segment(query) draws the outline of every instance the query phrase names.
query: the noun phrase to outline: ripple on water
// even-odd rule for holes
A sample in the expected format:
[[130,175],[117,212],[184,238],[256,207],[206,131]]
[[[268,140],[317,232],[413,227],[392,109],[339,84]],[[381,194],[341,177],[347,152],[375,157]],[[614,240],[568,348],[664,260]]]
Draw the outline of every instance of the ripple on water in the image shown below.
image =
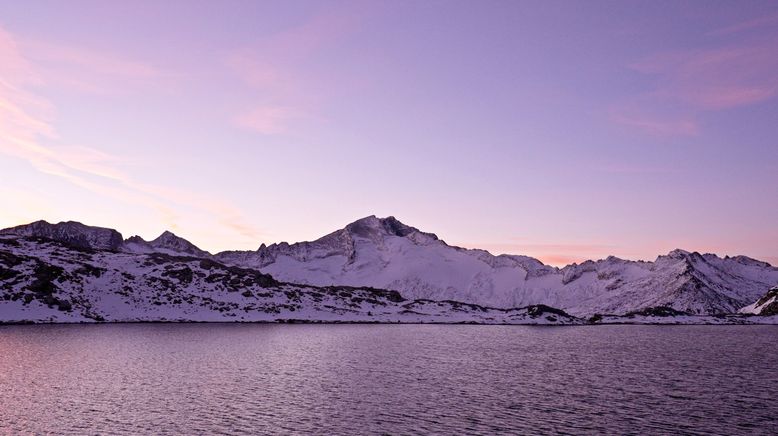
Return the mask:
[[776,428],[778,412],[773,390],[778,380],[778,328],[771,326],[615,326],[548,328],[507,326],[364,325],[157,325],[33,326],[0,326],[0,427],[11,433],[241,434],[278,433],[360,434],[369,433],[461,433],[488,434],[607,433],[770,434]]

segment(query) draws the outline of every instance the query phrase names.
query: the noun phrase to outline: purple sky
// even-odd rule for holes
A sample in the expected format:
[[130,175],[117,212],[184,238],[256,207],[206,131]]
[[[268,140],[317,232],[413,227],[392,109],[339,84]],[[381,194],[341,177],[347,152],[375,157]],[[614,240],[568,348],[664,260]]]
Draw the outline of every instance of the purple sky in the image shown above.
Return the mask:
[[458,245],[535,256],[555,265],[613,254],[630,259],[651,259],[676,247],[721,254],[743,254],[778,263],[778,2],[419,1],[355,2],[248,1],[108,2],[1,0],[0,9],[0,227],[37,220],[77,220],[151,238],[168,228],[208,250],[254,249],[262,242],[311,240],[365,215],[392,216]]

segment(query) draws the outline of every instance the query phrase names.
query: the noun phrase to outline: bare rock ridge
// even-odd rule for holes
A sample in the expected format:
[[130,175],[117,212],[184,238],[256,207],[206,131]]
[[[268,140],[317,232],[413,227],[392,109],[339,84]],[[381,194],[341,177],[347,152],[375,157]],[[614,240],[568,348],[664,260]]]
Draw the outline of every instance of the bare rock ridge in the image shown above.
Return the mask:
[[0,230],[0,234],[13,234],[27,236],[46,238],[62,242],[77,247],[81,248],[105,250],[117,250],[122,246],[123,242],[122,236],[118,231],[107,228],[88,226],[78,222],[70,221],[51,224],[42,220],[28,224]]
[[200,249],[190,242],[168,231],[164,231],[160,236],[151,241],[146,241],[139,236],[133,236],[123,241],[122,234],[113,229],[85,225],[81,223],[72,221],[51,224],[45,221],[38,221],[33,223],[0,230],[0,234],[27,236],[46,238],[80,248],[98,250],[125,251],[139,253],[159,253],[189,255],[197,257],[209,257],[210,253]]
[[364,287],[396,291],[409,300],[452,301],[484,307],[504,309],[542,305],[558,308],[578,317],[590,317],[600,313],[621,316],[638,313],[664,314],[677,313],[697,315],[732,314],[756,302],[778,283],[778,270],[768,263],[742,256],[722,257],[677,249],[650,262],[625,260],[614,257],[556,268],[531,257],[516,255],[494,255],[484,250],[468,249],[448,245],[435,235],[404,224],[394,217],[380,218],[368,216],[311,242],[262,244],[257,251],[229,251],[211,255],[168,231],[149,243],[136,236],[123,241],[119,232],[70,222],[57,224],[40,222],[4,230],[0,233],[46,238],[79,247],[133,254],[159,254],[208,259],[225,265],[261,271],[283,282],[315,287]]

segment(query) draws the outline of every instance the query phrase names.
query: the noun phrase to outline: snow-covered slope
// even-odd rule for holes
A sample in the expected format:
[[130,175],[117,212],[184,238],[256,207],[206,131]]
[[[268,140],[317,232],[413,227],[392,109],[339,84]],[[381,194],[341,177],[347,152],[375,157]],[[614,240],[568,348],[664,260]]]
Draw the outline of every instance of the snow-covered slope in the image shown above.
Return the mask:
[[740,313],[768,316],[774,316],[778,315],[778,285],[770,290],[758,300],[752,304],[745,307],[740,310]]
[[572,314],[584,316],[600,313],[621,315],[648,308],[665,306],[693,314],[732,313],[754,301],[778,283],[778,270],[768,264],[742,256],[720,258],[714,255],[675,250],[651,262],[629,261],[613,257],[571,265],[558,269],[526,256],[506,255],[495,256],[485,251],[450,246],[435,236],[404,224],[392,217],[382,219],[370,215],[313,242],[271,244],[249,252],[232,251],[217,254],[215,258],[226,263],[259,269],[281,280],[322,286],[331,285],[367,286],[396,290],[411,299],[456,300],[487,306],[505,308],[541,304],[561,308]]
[[517,324],[575,324],[584,322],[555,309],[541,306],[509,309],[495,309],[451,301],[407,300],[399,292],[362,287],[331,286],[321,287],[283,283],[252,269],[228,266],[208,258],[174,256],[158,253],[143,254],[78,247],[39,237],[5,235],[0,238],[0,322],[201,321],[277,321],[282,320],[344,322],[451,322]]
[[199,258],[261,271],[285,282],[321,287],[332,286],[368,287],[398,291],[409,300],[457,301],[476,305],[503,309],[541,305],[560,308],[573,315],[587,318],[597,314],[624,315],[654,308],[668,308],[691,315],[734,313],[759,299],[772,287],[778,285],[778,270],[767,263],[741,256],[720,258],[715,255],[675,250],[650,262],[622,260],[614,257],[556,268],[527,256],[509,255],[494,256],[486,251],[450,246],[433,234],[420,231],[393,218],[378,218],[371,216],[354,222],[341,229],[312,242],[263,245],[256,251],[223,252],[213,256],[168,231],[149,243],[137,236],[124,240],[116,230],[87,226],[74,222],[51,224],[42,221],[0,231],[4,235],[26,236],[58,241],[73,247],[116,252],[113,258],[106,253],[100,255],[117,259],[137,259],[138,255],[158,254]]

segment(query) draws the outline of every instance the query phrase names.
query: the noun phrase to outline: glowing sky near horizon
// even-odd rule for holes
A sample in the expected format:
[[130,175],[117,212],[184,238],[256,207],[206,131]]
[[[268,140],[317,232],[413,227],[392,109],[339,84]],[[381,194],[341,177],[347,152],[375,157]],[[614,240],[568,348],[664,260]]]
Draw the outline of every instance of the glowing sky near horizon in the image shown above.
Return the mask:
[[366,215],[392,216],[457,245],[487,249],[495,253],[528,254],[557,265],[610,255],[649,260],[676,247],[725,255],[744,254],[778,264],[778,6],[775,2],[429,1],[306,1],[26,2],[0,0],[0,228],[38,220],[76,220],[151,239],[167,228],[212,252],[228,249],[254,249],[261,243],[314,239]]

